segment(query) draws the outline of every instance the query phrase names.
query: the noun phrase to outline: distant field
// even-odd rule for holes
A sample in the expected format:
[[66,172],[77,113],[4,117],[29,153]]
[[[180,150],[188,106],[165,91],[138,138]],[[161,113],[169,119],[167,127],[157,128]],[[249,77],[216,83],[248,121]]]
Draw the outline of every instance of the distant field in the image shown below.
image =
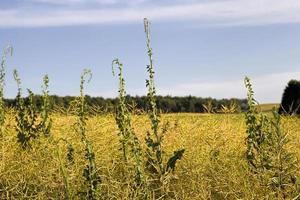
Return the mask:
[[268,103],[266,104],[261,104],[257,106],[260,111],[264,112],[268,112],[273,111],[271,110],[275,107],[276,109],[279,108],[280,104],[276,103]]
[[[170,122],[164,139],[163,146],[167,155],[171,155],[175,149],[186,148],[183,158],[179,161],[170,181],[170,192],[173,199],[199,200],[216,199],[272,199],[270,191],[261,185],[258,179],[248,170],[245,158],[245,139],[246,135],[244,118],[244,114],[233,114],[229,115],[221,114],[167,114],[162,116],[162,123]],[[23,151],[16,142],[16,134],[13,128],[14,124],[13,115],[7,116],[6,126],[8,130],[0,141],[2,149],[2,157],[0,177],[0,199],[65,199],[65,188],[61,163],[66,167],[64,172],[67,176],[71,193],[74,199],[80,199],[78,191],[84,191],[86,187],[82,173],[84,166],[84,149],[79,136],[74,129],[75,117],[57,114],[53,114],[52,139],[42,139],[33,145],[32,149],[28,151]],[[122,155],[114,117],[110,115],[91,117],[87,123],[87,136],[93,144],[97,164],[102,181],[100,189],[100,199],[132,199],[129,195],[130,188],[127,182],[126,166],[122,161]],[[295,117],[283,117],[282,124],[290,139],[289,150],[295,153],[296,158],[300,159],[300,119]],[[144,148],[144,140],[146,133],[151,127],[147,115],[133,117],[134,128]],[[56,142],[63,138],[74,146],[74,164],[68,164],[66,160],[67,146],[63,141]],[[297,176],[300,177],[299,170]]]

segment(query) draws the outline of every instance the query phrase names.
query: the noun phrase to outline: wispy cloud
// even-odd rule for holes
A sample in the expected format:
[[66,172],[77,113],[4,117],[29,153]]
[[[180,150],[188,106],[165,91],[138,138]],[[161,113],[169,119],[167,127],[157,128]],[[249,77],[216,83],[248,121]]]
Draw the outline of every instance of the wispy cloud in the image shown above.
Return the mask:
[[[188,1],[191,3],[180,3],[184,1],[175,1],[178,3],[166,3],[162,5],[148,2],[142,3],[146,0],[140,0],[140,4],[133,6],[128,6],[132,2],[136,1],[126,0],[122,2],[127,2],[127,6],[107,7],[103,6],[89,7],[84,6],[70,7],[50,7],[42,8],[31,5],[8,10],[0,10],[0,27],[32,27],[55,26],[86,25],[90,24],[133,23],[140,22],[142,18],[147,17],[154,21],[193,21],[199,24],[208,26],[229,25],[257,25],[279,23],[296,23],[300,22],[300,0],[237,0],[203,1]],[[33,0],[40,2],[74,4],[82,3],[85,1],[79,0]],[[96,2],[104,4],[125,4],[118,0],[93,0],[90,2]]]
[[80,0],[28,0],[28,2],[40,3],[45,4],[50,4],[65,5],[71,5],[81,3],[84,1]]
[[[192,95],[204,97],[223,98],[230,98],[234,97],[241,98],[246,98],[246,88],[245,90],[243,79],[238,79],[240,80],[235,80],[215,82],[208,82],[188,83],[176,85],[171,88],[159,88],[157,93],[164,95],[182,96],[187,95]],[[250,77],[255,92],[255,96],[258,101],[262,103],[280,102],[282,93],[287,83],[291,79],[299,79],[300,75],[300,71],[296,72],[289,72],[279,73],[261,76],[255,77]]]
[[149,0],[87,0],[89,1],[85,0],[26,0],[27,2],[31,2],[43,4],[63,5],[73,6],[76,5],[88,5],[93,4],[93,5],[97,4],[102,5],[117,5],[115,4],[131,5],[140,4],[145,2]]

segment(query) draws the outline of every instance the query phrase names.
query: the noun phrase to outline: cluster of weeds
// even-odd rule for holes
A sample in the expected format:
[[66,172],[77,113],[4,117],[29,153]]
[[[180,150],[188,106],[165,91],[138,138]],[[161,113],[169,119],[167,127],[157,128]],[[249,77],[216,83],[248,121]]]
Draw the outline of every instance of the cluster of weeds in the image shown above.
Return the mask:
[[298,189],[298,185],[296,175],[296,161],[295,157],[289,150],[287,145],[289,141],[287,137],[288,135],[282,130],[280,122],[281,117],[275,109],[272,111],[272,118],[257,111],[256,107],[257,103],[253,96],[254,94],[250,80],[247,76],[245,79],[245,85],[248,91],[247,96],[249,109],[245,114],[247,130],[246,129],[247,134],[246,143],[247,145],[246,158],[249,164],[250,169],[259,179],[262,185],[273,191],[270,195],[274,198],[285,198],[295,196]]
[[51,119],[49,115],[49,103],[48,86],[49,80],[47,74],[44,78],[43,93],[43,102],[42,107],[40,113],[34,101],[34,96],[33,92],[29,89],[27,89],[28,93],[28,99],[27,103],[22,96],[22,92],[21,81],[18,74],[16,70],[14,70],[13,74],[16,82],[18,90],[16,98],[16,111],[17,113],[15,118],[16,122],[15,128],[17,133],[17,141],[20,143],[21,147],[25,149],[31,146],[32,141],[37,138],[42,134],[46,136],[50,136],[51,123]]
[[[114,65],[117,65],[119,72],[118,76],[119,80],[119,99],[116,117],[115,117],[118,127],[121,146],[121,150],[123,155],[124,161],[127,165],[129,159],[133,160],[135,172],[135,183],[134,188],[138,187],[146,193],[141,197],[148,198],[167,198],[169,195],[169,190],[170,172],[174,171],[176,163],[183,155],[185,149],[180,149],[174,152],[174,155],[169,158],[165,164],[164,161],[164,153],[162,145],[164,135],[168,129],[168,123],[160,127],[160,114],[156,102],[156,92],[154,80],[154,67],[152,55],[153,55],[150,40],[150,24],[148,20],[144,18],[144,25],[146,36],[147,51],[150,63],[147,66],[147,71],[149,75],[149,79],[146,80],[146,86],[148,89],[147,97],[148,101],[148,108],[147,112],[151,123],[151,131],[148,131],[145,140],[147,149],[145,153],[142,152],[140,143],[131,125],[131,119],[128,102],[126,100],[125,82],[123,76],[123,64],[117,59],[113,60],[112,64],[113,66],[113,75],[114,73]],[[146,158],[142,158],[144,154]]]
[[16,98],[16,109],[17,113],[16,118],[16,123],[17,123],[15,128],[17,132],[17,134],[18,142],[21,144],[22,148],[26,148],[30,146],[31,144],[30,145],[31,140],[37,138],[38,136],[38,126],[37,111],[35,105],[33,101],[33,94],[30,89],[29,91],[28,89],[29,95],[29,104],[27,107],[25,104],[24,99],[22,95],[21,81],[16,70],[14,70],[14,78],[17,84],[18,90],[18,92]]

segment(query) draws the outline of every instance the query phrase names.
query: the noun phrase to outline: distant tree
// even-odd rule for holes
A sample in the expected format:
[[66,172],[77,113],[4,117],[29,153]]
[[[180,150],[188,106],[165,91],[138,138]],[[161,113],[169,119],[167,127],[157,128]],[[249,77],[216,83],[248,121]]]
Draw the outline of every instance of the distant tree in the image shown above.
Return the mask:
[[[158,94],[156,101],[158,109],[164,113],[174,113],[181,112],[200,113],[207,112],[203,105],[206,105],[210,102],[213,107],[214,111],[218,110],[222,108],[222,106],[230,106],[231,102],[235,101],[238,107],[243,111],[247,110],[247,99],[222,99],[204,98],[192,96],[159,96]],[[118,101],[117,98],[112,98],[94,97],[87,95],[85,97],[85,101],[89,107],[101,108],[103,111],[110,112],[114,112]],[[51,95],[50,98],[50,108],[62,108],[67,109],[71,106],[75,98],[74,96],[63,96]],[[134,110],[146,111],[148,109],[147,100],[147,96],[131,96],[127,95],[126,100],[130,105],[134,105]],[[5,104],[9,107],[16,107],[16,99],[5,99]],[[40,95],[33,96],[36,108],[41,106],[42,100]],[[28,97],[24,97],[24,101],[26,104],[29,100]]]
[[296,114],[300,115],[300,80],[290,80],[283,93],[282,98],[281,104],[279,109],[279,113],[282,114],[287,114],[298,113]]

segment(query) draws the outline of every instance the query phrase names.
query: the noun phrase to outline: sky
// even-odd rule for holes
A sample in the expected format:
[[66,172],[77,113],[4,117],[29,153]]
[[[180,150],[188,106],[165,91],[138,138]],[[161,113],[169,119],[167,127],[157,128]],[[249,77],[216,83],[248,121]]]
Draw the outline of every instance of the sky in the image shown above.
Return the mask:
[[143,21],[146,16],[151,22],[151,39],[154,55],[155,77],[158,94],[163,95],[182,96],[191,95],[203,97],[224,98],[246,98],[246,92],[243,82],[244,76],[249,76],[252,81],[256,99],[261,103],[272,103],[280,102],[283,90],[290,79],[300,79],[300,0],[158,0],[0,0],[0,48],[4,49],[8,44],[14,47],[13,55],[8,57],[5,95],[9,98],[15,97],[17,90],[12,74],[14,68],[18,70],[24,90],[24,95],[27,95],[25,89],[30,88],[36,93],[41,93],[42,76],[48,73],[50,80],[50,93],[60,95],[78,95],[80,75],[85,68],[92,69],[93,77],[91,81],[86,87],[86,93],[92,96],[115,97],[117,93],[118,81],[111,73],[111,61],[117,57],[124,65],[124,73],[128,95],[146,95],[145,80],[147,79],[146,66],[148,62]]

